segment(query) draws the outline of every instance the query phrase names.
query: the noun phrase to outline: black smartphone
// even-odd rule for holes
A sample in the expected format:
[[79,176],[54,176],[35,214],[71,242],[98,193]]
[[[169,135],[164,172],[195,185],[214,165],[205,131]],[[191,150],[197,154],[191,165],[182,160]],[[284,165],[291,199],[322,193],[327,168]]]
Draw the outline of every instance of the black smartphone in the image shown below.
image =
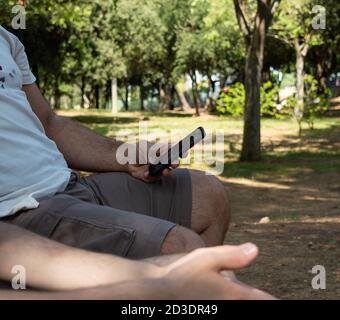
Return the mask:
[[169,149],[168,153],[164,154],[160,159],[160,164],[150,165],[149,172],[149,176],[154,177],[160,175],[165,169],[170,168],[171,164],[175,161],[182,157],[192,148],[199,143],[206,137],[206,133],[203,127],[199,127],[194,131],[182,140],[177,144]]

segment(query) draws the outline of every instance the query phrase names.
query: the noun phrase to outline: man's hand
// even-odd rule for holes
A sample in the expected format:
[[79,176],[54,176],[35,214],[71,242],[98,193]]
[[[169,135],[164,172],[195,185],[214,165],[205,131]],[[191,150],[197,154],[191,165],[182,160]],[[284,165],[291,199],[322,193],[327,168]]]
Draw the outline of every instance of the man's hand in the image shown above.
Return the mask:
[[172,299],[195,300],[199,299],[202,300],[208,299],[215,300],[261,300],[274,299],[274,297],[264,292],[248,286],[238,281],[232,273],[227,271],[242,269],[246,267],[254,261],[258,255],[258,250],[256,246],[252,244],[246,244],[241,246],[223,246],[214,248],[202,249],[197,250],[167,267],[167,273],[164,277],[164,287],[167,293],[172,294],[167,298]]
[[156,164],[155,158],[166,153],[171,146],[164,144],[153,144],[146,141],[142,141],[136,144],[136,154],[137,164],[128,164],[128,168],[127,170],[129,174],[134,177],[143,181],[147,183],[153,183],[159,180],[162,176],[167,177],[172,176],[172,170],[178,168],[179,163],[173,163],[170,169],[165,169],[161,175],[156,177],[151,177],[149,174],[149,170],[150,164]]

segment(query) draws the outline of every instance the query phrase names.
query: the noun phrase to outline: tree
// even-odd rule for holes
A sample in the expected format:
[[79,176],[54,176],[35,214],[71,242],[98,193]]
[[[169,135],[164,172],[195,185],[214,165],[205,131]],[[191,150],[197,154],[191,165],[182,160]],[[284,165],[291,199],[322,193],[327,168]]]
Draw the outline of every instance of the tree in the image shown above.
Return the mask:
[[310,73],[314,74],[319,84],[319,94],[327,94],[328,90],[328,81],[331,74],[337,72],[340,64],[340,53],[338,49],[340,46],[339,21],[340,7],[340,2],[336,0],[317,0],[319,8],[325,8],[326,18],[326,28],[317,30],[318,35],[320,39],[319,43],[311,48],[308,58],[308,65]]
[[317,3],[313,0],[287,0],[280,10],[274,30],[279,38],[290,46],[294,48],[295,52],[296,60],[295,64],[296,68],[296,103],[294,109],[294,114],[299,126],[299,135],[301,135],[302,127],[301,127],[303,118],[305,113],[305,68],[307,55],[311,47],[320,44],[320,33],[313,26],[313,6]]
[[157,13],[161,20],[164,27],[164,52],[165,54],[161,62],[161,76],[158,81],[159,82],[160,104],[160,110],[168,109],[172,109],[174,105],[174,94],[176,91],[182,102],[182,108],[187,108],[188,104],[183,93],[177,84],[181,79],[183,75],[177,68],[178,54],[178,48],[179,34],[187,24],[187,23],[190,18],[191,11],[190,10],[193,0],[154,0],[155,6],[157,9]]
[[155,3],[150,0],[136,0],[132,1],[118,1],[116,13],[118,16],[117,27],[118,25],[118,36],[117,45],[122,51],[122,56],[125,62],[126,73],[122,80],[126,84],[139,86],[140,90],[140,102],[141,110],[145,109],[144,103],[146,95],[145,89],[154,83],[159,81],[163,74],[161,66],[166,54],[165,49],[165,28],[160,18],[157,13],[157,8]]
[[[240,36],[240,32],[237,26],[237,21],[230,6],[225,6],[225,0],[198,0],[192,3],[190,17],[186,24],[178,34],[177,48],[177,70],[179,74],[187,74],[191,77],[193,98],[196,111],[196,115],[200,115],[200,108],[201,104],[197,79],[198,73],[207,79],[204,83],[207,87],[207,93],[206,106],[212,111],[214,108],[214,101],[211,96],[214,91],[215,83],[212,76],[218,76],[223,87],[227,77],[239,72],[244,61],[244,52],[241,43]],[[233,3],[228,0],[229,4]]]
[[198,72],[202,70],[202,66],[214,55],[211,49],[204,40],[204,24],[203,22],[209,11],[209,2],[206,0],[200,0],[191,3],[191,13],[186,25],[178,35],[177,52],[177,70],[181,73],[187,74],[191,77],[193,99],[196,113],[196,117],[200,115],[200,108],[201,104],[197,78]]
[[215,111],[215,99],[211,96],[215,91],[216,82],[219,82],[220,87],[224,87],[229,79],[234,78],[238,79],[242,78],[245,58],[244,47],[242,39],[242,35],[238,27],[236,18],[231,0],[209,0],[209,11],[203,21],[204,23],[202,29],[201,36],[199,40],[205,48],[205,54],[200,64],[200,71],[208,80],[206,81],[208,89],[207,92],[206,107],[211,111]]
[[243,142],[241,158],[242,161],[258,161],[261,157],[261,132],[260,109],[260,101],[261,83],[265,44],[266,36],[280,1],[281,0],[257,0],[256,4],[252,1],[234,0],[234,5],[239,26],[244,36],[246,51],[245,82],[246,96],[244,118],[244,127]]

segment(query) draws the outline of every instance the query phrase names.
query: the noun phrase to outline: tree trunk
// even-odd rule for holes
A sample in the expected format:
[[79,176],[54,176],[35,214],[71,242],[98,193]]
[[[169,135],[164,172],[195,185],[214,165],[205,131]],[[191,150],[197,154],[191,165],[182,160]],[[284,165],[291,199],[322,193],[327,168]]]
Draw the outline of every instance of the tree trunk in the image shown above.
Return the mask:
[[294,109],[294,115],[298,123],[299,127],[299,134],[300,136],[302,132],[302,128],[301,125],[304,114],[304,77],[305,77],[304,72],[304,57],[299,48],[299,44],[296,47],[296,100],[296,105]]
[[261,157],[261,132],[260,103],[261,82],[264,54],[266,31],[266,27],[264,15],[259,14],[256,18],[255,28],[249,45],[247,49],[247,54],[245,70],[245,82],[246,98],[244,112],[244,126],[243,143],[241,157],[241,161],[258,161]]
[[73,109],[74,109],[74,90],[72,90],[70,97],[70,108]]
[[215,84],[211,77],[212,76],[208,76],[208,92],[206,101],[205,106],[206,109],[210,112],[212,112],[216,110],[216,108],[213,97],[215,92]]
[[163,110],[173,110],[175,105],[174,106],[174,101],[175,89],[173,85],[171,84],[160,85],[160,109]]
[[111,81],[111,93],[112,109],[112,113],[114,114],[118,113],[118,89],[117,80],[116,78],[112,78]]
[[331,73],[334,68],[334,61],[337,61],[334,58],[335,53],[333,51],[327,44],[324,44],[314,48],[314,51],[311,52],[311,61],[315,61],[314,63],[316,66],[316,78],[319,84],[318,92],[321,96],[327,94],[328,90],[328,79]]
[[107,80],[105,85],[104,102],[104,108],[107,109],[110,105],[112,93],[111,82],[110,80]]
[[205,110],[209,110],[211,103],[211,87],[209,82],[208,88],[207,95],[204,107]]
[[140,84],[140,107],[141,111],[145,111],[144,98],[144,88],[143,84]]
[[54,109],[60,109],[61,107],[61,93],[59,87],[59,81],[57,78],[55,82],[54,93]]
[[245,75],[245,82],[246,98],[244,110],[244,129],[242,150],[241,157],[241,161],[258,161],[261,157],[261,131],[260,104],[261,82],[263,68],[264,52],[266,36],[268,30],[272,22],[274,14],[278,7],[280,0],[257,0],[257,10],[252,28],[246,16],[245,8],[246,2],[239,0],[234,0],[234,4],[237,18],[240,28],[245,37],[246,49],[247,54],[246,58]]
[[182,91],[178,85],[175,88],[177,96],[181,104],[181,106],[182,110],[187,112],[191,111],[191,108],[187,100],[183,91]]
[[322,62],[318,62],[317,65],[317,79],[320,85],[320,94],[324,94],[326,93],[328,88],[327,85],[328,77],[325,69],[326,69],[323,63]]
[[129,109],[129,85],[127,82],[125,85],[125,90],[124,105],[126,111],[130,110]]
[[85,107],[85,79],[86,78],[82,77],[81,82],[81,108],[84,109]]
[[169,110],[174,110],[175,108],[175,98],[176,92],[175,87],[176,86],[172,85],[170,87],[169,85],[168,92],[168,98]]
[[129,85],[127,82],[125,85],[125,95],[124,102],[125,110],[128,111],[129,109],[129,102],[130,92]]
[[190,74],[190,75],[192,82],[192,87],[193,97],[195,108],[195,112],[198,117],[200,116],[200,100],[199,96],[197,80],[196,73],[194,70],[194,72]]
[[161,83],[159,86],[159,99],[160,103],[159,110],[162,111],[166,110],[167,106],[166,105],[166,94],[163,86],[162,85]]
[[99,85],[96,85],[95,88],[95,107],[96,109],[100,109],[100,94]]

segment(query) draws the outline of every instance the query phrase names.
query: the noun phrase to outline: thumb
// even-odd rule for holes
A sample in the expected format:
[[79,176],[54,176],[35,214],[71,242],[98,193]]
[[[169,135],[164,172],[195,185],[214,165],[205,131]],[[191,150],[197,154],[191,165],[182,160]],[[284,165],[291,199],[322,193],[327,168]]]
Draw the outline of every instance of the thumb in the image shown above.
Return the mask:
[[208,270],[217,272],[240,269],[248,266],[255,260],[258,254],[258,249],[256,245],[249,243],[239,246],[222,246],[211,248],[204,248],[196,250],[171,264],[166,269],[168,272],[184,266],[192,271],[193,270],[198,269],[204,272]]
[[217,271],[230,270],[235,270],[243,268],[248,266],[255,260],[258,255],[259,251],[256,245],[251,243],[247,243],[239,246],[224,246],[218,247],[211,249],[212,251],[211,259],[207,259],[207,263],[213,268]]

